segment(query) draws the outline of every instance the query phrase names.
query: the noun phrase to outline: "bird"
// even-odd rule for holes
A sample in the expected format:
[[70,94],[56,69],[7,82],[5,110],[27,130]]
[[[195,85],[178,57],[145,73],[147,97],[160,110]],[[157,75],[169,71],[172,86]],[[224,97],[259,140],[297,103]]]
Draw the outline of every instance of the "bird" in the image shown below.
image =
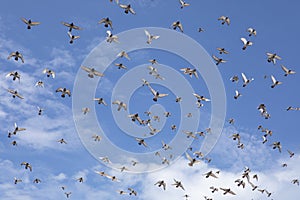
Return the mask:
[[11,76],[13,77],[13,81],[16,81],[14,80],[18,79],[20,83],[20,79],[21,75],[16,71],[12,71],[10,72],[6,75],[6,79],[7,78]]
[[74,42],[74,40],[78,39],[81,37],[77,35],[72,35],[72,33],[71,32],[67,32],[67,33],[70,39],[69,42],[71,44],[75,43]]
[[55,78],[55,72],[53,70],[46,68],[42,71],[45,75],[46,73],[48,78],[49,77],[52,76],[50,77]]
[[289,157],[292,158],[295,154],[295,153],[289,150],[287,150],[289,154]]
[[182,68],[179,70],[183,71],[184,74],[186,74],[190,75],[191,78],[193,75],[198,79],[197,69],[196,71],[196,69],[186,68]]
[[154,185],[158,185],[156,186],[161,187],[162,186],[164,191],[165,189],[166,191],[166,184],[164,180],[159,180],[161,181],[157,181]]
[[215,173],[212,172],[214,171],[210,171],[202,175],[205,175],[205,178],[207,178],[211,177],[218,178],[215,174]]
[[14,146],[17,146],[17,141],[13,140],[15,141],[13,141],[10,143]]
[[154,97],[153,96],[153,101],[157,102],[158,98],[162,98],[163,97],[168,96],[168,94],[161,94],[157,91],[155,91],[149,84],[148,87],[153,95]]
[[127,192],[123,190],[118,190],[117,193],[121,194],[119,195],[123,195],[127,194]]
[[152,35],[148,32],[150,31],[144,30],[145,33],[147,37],[147,42],[145,43],[150,44],[151,44],[152,40],[156,40],[160,38],[160,36],[156,35]]
[[111,29],[113,29],[112,22],[109,18],[110,17],[105,17],[107,18],[103,18],[97,23],[102,24],[103,22],[104,26],[105,27],[107,28],[109,25]]
[[238,82],[239,81],[239,77],[236,75],[233,76],[229,79],[233,82]]
[[275,53],[266,53],[267,55],[267,61],[270,62],[271,62],[275,65],[276,64],[276,60],[281,60],[282,58]]
[[24,161],[24,162],[21,163],[21,166],[23,166],[24,164],[25,168],[26,169],[30,169],[28,170],[32,171],[32,167],[30,163],[29,165],[29,163]]
[[234,139],[232,140],[237,140],[239,144],[240,142],[240,140],[241,138],[239,133],[235,133],[233,134],[229,137]]
[[38,111],[38,115],[42,115],[42,113],[44,110],[44,109],[39,107],[38,105],[37,107]]
[[66,192],[63,194],[65,194],[68,199],[72,193],[70,192]]
[[211,100],[203,96],[196,93],[193,93],[193,95],[198,99],[196,100],[202,101],[206,101],[207,102]]
[[199,27],[198,30],[198,32],[204,32],[205,30],[203,28]]
[[24,97],[19,94],[17,90],[7,89],[8,92],[11,93],[13,98],[17,97],[21,99],[24,99]]
[[130,60],[130,58],[126,52],[124,51],[120,51],[122,52],[118,53],[117,57],[122,57],[120,58],[124,57],[129,60]]
[[65,95],[68,95],[70,98],[71,94],[71,91],[70,90],[65,88],[60,87],[56,89],[56,93],[59,92],[63,93],[61,95],[62,98],[65,98]]
[[96,135],[94,135],[91,137],[95,140],[93,141],[99,141],[103,138],[100,136],[95,134]]
[[90,113],[90,108],[86,107],[85,107],[81,109],[83,110],[82,111],[85,116],[89,111]]
[[212,186],[208,189],[211,189],[212,194],[213,193],[218,191],[218,188],[216,188],[213,186]]
[[273,88],[277,85],[279,85],[283,83],[275,79],[276,78],[272,75],[271,74],[271,78],[273,85],[272,83],[271,88]]
[[293,70],[287,68],[283,65],[281,65],[282,70],[285,72],[284,76],[287,76],[293,74],[297,73]]
[[24,59],[22,54],[18,51],[16,51],[11,53],[10,53],[8,57],[7,58],[8,60],[12,58],[13,56],[14,58],[15,59],[13,60],[18,61],[20,58],[23,64],[24,63]]
[[78,182],[82,183],[84,181],[83,177],[80,177],[76,179]]
[[88,72],[88,77],[93,78],[94,78],[94,76],[104,77],[103,76],[105,75],[101,73],[94,68],[87,67],[85,66],[81,66],[81,70],[82,69],[87,72]]
[[244,73],[241,73],[243,81],[243,87],[245,87],[251,82],[255,79],[254,78],[248,79]]
[[245,38],[242,37],[241,40],[243,43],[242,51],[243,50],[247,50],[245,49],[249,46],[252,46],[253,44],[254,43],[250,41]]
[[43,89],[44,85],[44,82],[41,80],[40,80],[36,82],[35,87],[42,87]]
[[218,64],[223,63],[227,62],[227,61],[221,58],[219,58],[214,55],[212,55],[213,59],[216,61],[216,65],[220,65]]
[[73,31],[71,30],[73,29],[78,30],[82,30],[82,28],[76,25],[72,22],[73,23],[61,22],[63,25],[69,28],[69,32]]
[[17,123],[14,123],[14,131],[12,133],[13,135],[17,135],[15,134],[20,131],[24,131],[27,129],[25,128],[18,127]]
[[220,21],[221,19],[222,23],[220,24],[224,25],[226,23],[228,25],[230,25],[230,18],[227,16],[221,16],[217,19]]
[[238,99],[241,95],[242,96],[241,92],[240,94],[238,90],[235,90],[235,94],[234,99]]
[[175,28],[179,28],[182,33],[183,31],[183,26],[180,21],[176,21],[172,23],[171,27],[175,30],[177,29]]
[[204,154],[202,152],[196,151],[192,154],[196,155],[197,158],[202,157],[204,157]]
[[124,11],[127,15],[129,12],[134,15],[136,14],[134,10],[132,9],[131,4],[126,5],[124,4],[119,4],[120,7],[126,11]]
[[279,148],[278,149],[281,154],[281,151],[282,147],[280,142],[275,142],[272,144],[271,145],[273,149]]
[[104,100],[104,98],[100,97],[102,98],[94,98],[93,100],[98,102],[98,104],[102,104],[106,106],[107,106],[107,104]]
[[14,184],[16,184],[23,181],[21,180],[23,179],[19,179],[15,177],[14,177]]
[[293,179],[291,182],[291,183],[296,184],[299,186],[299,180],[297,179]]
[[225,195],[229,193],[229,194],[236,195],[230,188],[226,189],[228,188],[221,188],[219,189],[224,191],[223,195]]
[[249,27],[247,30],[248,33],[249,31],[249,37],[253,36],[252,35],[256,36],[257,35],[257,31],[253,28]]
[[231,118],[229,119],[228,120],[229,125],[230,124],[234,124],[235,123],[235,119]]
[[118,67],[118,69],[127,69],[127,67],[121,63],[115,63],[114,65]]
[[67,143],[63,138],[59,140],[56,141],[62,144],[65,143],[63,144],[67,144]]
[[154,64],[158,65],[157,59],[153,58],[155,59],[150,59],[149,61],[153,66]]
[[241,186],[244,188],[245,188],[245,182],[243,180],[239,179],[237,179],[236,181],[235,179],[235,184],[236,182],[238,187]]
[[143,84],[141,85],[143,86],[147,85],[148,87],[150,84],[147,80],[143,79],[142,79]]
[[113,33],[109,30],[107,30],[106,33],[107,34],[106,41],[110,43],[115,42],[119,43],[118,38],[118,36],[111,34]]
[[200,160],[198,160],[194,158],[192,158],[187,152],[185,153],[186,157],[189,161],[188,165],[192,167],[194,164],[200,163]]
[[188,136],[185,137],[190,138],[198,139],[196,135],[192,132],[191,131],[187,131],[183,130],[182,132]]
[[27,25],[27,29],[31,29],[31,26],[35,26],[40,24],[40,22],[34,22],[30,19],[26,20],[28,19],[22,18],[20,19]]
[[185,190],[182,183],[180,182],[182,181],[176,181],[178,180],[174,179],[174,183],[171,185],[173,185],[177,188],[179,188],[179,187],[183,190]]
[[189,6],[191,5],[182,0],[179,0],[179,2],[181,6],[180,8],[183,9],[185,7]]
[[41,180],[37,178],[33,180],[33,183],[41,183]]
[[132,188],[128,188],[129,192],[129,195],[133,195],[137,196],[137,192],[133,189]]
[[143,120],[140,118],[138,113],[134,113],[136,114],[132,114],[128,115],[129,119],[130,117],[133,122],[138,121],[140,124],[141,126],[143,124]]
[[117,111],[119,111],[123,108],[126,112],[127,108],[127,105],[123,102],[118,100],[114,100],[116,101],[112,102],[113,105],[118,105]]
[[226,48],[222,48],[218,47],[217,49],[219,52],[219,54],[228,54],[230,53],[226,50],[224,49]]
[[135,138],[135,139],[138,143],[139,145],[143,145],[144,147],[148,147],[148,146],[144,139],[140,138]]
[[172,149],[172,147],[167,144],[163,141],[162,142],[162,147],[165,151],[166,150]]

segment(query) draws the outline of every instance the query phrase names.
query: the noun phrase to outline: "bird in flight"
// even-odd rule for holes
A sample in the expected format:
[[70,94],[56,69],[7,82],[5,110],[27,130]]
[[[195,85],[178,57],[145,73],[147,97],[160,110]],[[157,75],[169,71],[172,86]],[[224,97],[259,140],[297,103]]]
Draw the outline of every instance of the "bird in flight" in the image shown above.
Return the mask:
[[30,19],[26,20],[28,19],[22,18],[20,19],[27,25],[27,29],[31,29],[32,26],[35,26],[40,24],[40,22],[34,22]]

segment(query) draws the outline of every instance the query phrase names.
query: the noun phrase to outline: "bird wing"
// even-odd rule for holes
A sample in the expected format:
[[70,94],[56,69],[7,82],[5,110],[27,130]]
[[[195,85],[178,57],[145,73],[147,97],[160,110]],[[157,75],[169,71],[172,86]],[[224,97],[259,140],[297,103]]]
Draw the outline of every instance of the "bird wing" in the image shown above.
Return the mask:
[[28,20],[24,19],[26,18],[21,18],[22,21],[26,24],[28,24]]
[[242,41],[244,45],[246,45],[248,41],[244,38],[241,38],[241,42]]
[[289,69],[288,69],[283,65],[281,65],[282,70],[286,73],[290,72],[289,71]]
[[126,9],[128,6],[124,4],[119,4],[120,7],[124,9]]
[[159,94],[158,97],[164,97],[170,95],[168,94]]
[[271,77],[273,84],[275,84],[277,82],[274,76],[272,74]]
[[220,59],[214,55],[212,55],[212,56],[215,61],[219,61]]
[[85,71],[90,73],[91,72],[91,68],[85,67],[86,66],[81,66],[81,68]]
[[148,38],[149,41],[151,37],[151,34],[146,30],[144,30],[145,33]]
[[243,73],[241,73],[244,83],[245,82],[249,81],[248,80],[245,74]]
[[15,94],[18,98],[23,99],[25,98],[18,93]]
[[186,157],[191,163],[193,160],[190,155],[186,152],[185,153]]

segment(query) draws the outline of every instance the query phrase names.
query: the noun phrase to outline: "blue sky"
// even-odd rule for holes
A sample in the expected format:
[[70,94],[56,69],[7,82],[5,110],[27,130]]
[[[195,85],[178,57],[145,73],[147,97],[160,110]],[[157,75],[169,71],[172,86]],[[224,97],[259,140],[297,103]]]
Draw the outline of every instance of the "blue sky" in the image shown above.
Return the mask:
[[[258,187],[272,192],[271,199],[295,199],[299,194],[299,187],[290,183],[294,179],[299,179],[299,111],[286,111],[287,106],[300,107],[299,99],[298,50],[300,28],[297,26],[299,17],[299,2],[265,1],[238,2],[233,0],[225,1],[207,1],[185,0],[192,5],[181,10],[178,0],[119,0],[123,4],[130,3],[137,15],[126,14],[116,3],[108,0],[38,2],[31,1],[3,1],[0,10],[0,120],[2,121],[0,129],[0,192],[0,199],[66,199],[65,192],[72,192],[70,199],[129,199],[128,195],[119,195],[116,191],[133,187],[139,194],[134,199],[184,199],[183,195],[188,194],[191,200],[204,198],[206,196],[216,199],[267,199],[266,195],[256,191],[252,192],[249,183],[244,190],[236,186],[235,179],[240,178],[245,166],[252,168],[251,174],[259,175]],[[84,74],[87,81],[92,81],[79,68],[92,50],[105,40],[107,27],[96,23],[103,17],[109,17],[113,22],[113,35],[135,28],[150,27],[169,28],[174,21],[182,22],[185,34],[201,44],[210,56],[215,55],[224,58],[227,62],[218,66],[224,84],[226,95],[226,120],[233,117],[236,121],[233,126],[226,122],[219,141],[207,157],[213,160],[209,163],[203,161],[193,167],[187,166],[188,161],[184,156],[180,158],[169,167],[150,173],[139,174],[122,172],[112,169],[101,163],[85,147],[86,143],[80,140],[85,133],[77,133],[72,110],[72,97],[61,98],[55,91],[59,86],[69,88],[73,92],[74,83],[79,73]],[[129,53],[130,61],[118,57],[113,63],[122,63],[127,66],[127,70],[117,70],[112,63],[105,72],[105,77],[99,82],[94,97],[104,97],[109,106],[95,104],[93,108],[106,137],[125,151],[138,153],[153,152],[161,148],[161,141],[170,142],[177,134],[183,135],[182,130],[171,131],[170,126],[174,124],[178,125],[182,115],[184,120],[186,113],[180,111],[180,104],[174,102],[176,97],[172,90],[154,83],[153,88],[170,95],[159,100],[164,109],[173,113],[169,118],[161,117],[162,122],[154,124],[162,130],[158,135],[149,139],[149,149],[138,146],[134,139],[119,128],[114,120],[112,110],[117,108],[110,103],[115,99],[111,98],[114,86],[119,79],[135,67],[143,64],[146,72],[147,61],[156,57],[160,64],[156,67],[170,80],[176,80],[164,73],[163,65],[171,67],[180,73],[180,69],[191,65],[188,61],[172,53],[153,49],[142,49]],[[147,117],[142,113],[154,105],[149,88],[140,86],[133,94],[129,103],[129,113],[139,112],[143,119]],[[212,102],[205,102],[203,107],[193,110],[196,114],[199,110],[201,116],[197,131],[203,131],[208,128],[212,109]],[[199,79],[184,76],[196,93],[200,93],[210,98],[208,87],[198,71]],[[71,45],[67,34],[68,28],[62,25],[62,22],[73,22],[84,29],[71,32],[81,37]],[[234,196],[223,195],[219,192],[213,195],[208,188],[213,185],[217,187],[231,188],[238,195]],[[262,133],[257,130],[258,124],[273,131],[273,135],[266,144],[262,144]],[[17,50],[23,54],[25,63],[7,60],[7,55]],[[108,174],[117,176],[121,181],[115,183],[95,173],[95,170],[104,171]],[[28,31],[21,19],[22,17],[42,23]],[[267,62],[266,52],[276,53],[283,59],[277,61],[276,65]],[[26,129],[11,138],[7,137],[7,131],[13,131],[15,122]],[[256,108],[262,103],[266,105],[271,118],[264,119]],[[238,131],[245,148],[240,150],[230,136]],[[255,79],[247,87],[242,88],[241,72]],[[18,71],[21,75],[20,83],[4,76],[11,71]],[[249,39],[254,43],[246,51],[242,51],[241,36]],[[207,179],[202,175],[211,170],[221,172],[218,179]],[[187,191],[181,191],[171,185],[174,178],[182,181]],[[6,89],[17,89],[25,99],[13,99]],[[221,15],[230,16],[231,25],[223,25],[217,20]],[[284,65],[298,73],[285,77],[280,65]],[[50,68],[56,72],[56,78],[47,77],[42,72],[44,68]],[[162,179],[167,182],[167,191],[162,190],[153,184]],[[270,146],[274,141],[280,141],[283,149],[281,154]],[[271,89],[271,80],[271,74],[284,83]],[[257,31],[257,36],[249,37],[246,29],[253,26]],[[24,161],[29,162],[33,168],[32,173],[19,164]],[[223,47],[231,53],[221,56],[215,48]],[[203,139],[198,139],[192,145],[194,151],[199,148]],[[237,74],[240,78],[239,83],[233,83],[228,79]],[[38,80],[44,81],[45,88],[33,87]],[[234,100],[235,89],[243,93],[239,99]],[[38,117],[37,106],[45,109],[42,115]],[[61,144],[56,141],[63,137],[68,144]],[[14,177],[22,179],[22,183],[14,184]],[[295,153],[294,158],[289,158],[288,149]],[[38,184],[33,183],[36,177],[43,181]],[[161,160],[156,160],[153,166],[157,168]],[[83,176],[84,182],[80,183],[75,180]],[[98,145],[91,139],[91,146],[101,145],[101,140]],[[204,32],[198,33],[198,27],[204,28]],[[10,145],[13,140],[17,141],[17,146]],[[156,81],[149,74],[146,79]],[[288,167],[282,168],[282,163],[287,163]],[[93,127],[86,134],[92,134]],[[159,43],[162,38],[152,42]],[[111,43],[112,48],[119,45]],[[179,86],[177,90],[186,90]],[[142,165],[139,169],[148,169]],[[189,141],[184,139],[183,145]],[[99,152],[103,155],[110,153]],[[62,191],[61,186],[67,187]]]

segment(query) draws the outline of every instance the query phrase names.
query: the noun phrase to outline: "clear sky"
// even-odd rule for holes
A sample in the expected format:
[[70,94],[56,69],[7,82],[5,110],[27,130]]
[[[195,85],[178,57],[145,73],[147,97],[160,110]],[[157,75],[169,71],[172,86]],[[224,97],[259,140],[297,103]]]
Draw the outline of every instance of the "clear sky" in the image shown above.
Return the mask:
[[[230,0],[226,1],[213,0],[209,1],[185,0],[191,5],[181,9],[178,0],[119,0],[121,4],[131,4],[136,14],[126,14],[120,6],[108,0],[70,1],[11,1],[3,0],[0,9],[0,111],[0,199],[65,199],[70,191],[70,199],[140,199],[144,200],[169,199],[185,199],[184,195],[189,195],[189,200],[210,198],[216,199],[296,199],[300,195],[299,188],[292,180],[300,179],[299,128],[300,110],[285,110],[290,106],[300,108],[298,49],[300,29],[298,25],[300,3],[295,0],[287,1],[255,1],[247,2]],[[187,151],[191,156],[203,146],[205,139],[200,136],[194,141],[187,139],[182,131],[203,131],[216,125],[209,122],[216,102],[226,106],[225,123],[220,137],[213,149],[201,162],[190,167],[184,152],[189,145],[193,149]],[[153,127],[162,130],[151,138],[149,128],[130,121],[128,114],[139,113],[142,119],[149,118],[143,113],[149,109],[160,117],[160,122],[152,122]],[[238,187],[234,180],[240,179],[246,166],[251,169],[250,182],[259,187],[254,191],[247,179],[243,179],[246,184],[245,188]],[[169,95],[160,99],[155,103],[148,87],[142,85],[141,77],[147,79],[154,89]],[[106,75],[102,78],[90,79],[80,65],[90,65]],[[156,79],[148,73],[149,59],[157,58],[159,65],[153,65],[166,80]],[[74,23],[83,30],[72,30],[71,34],[81,36],[69,44],[68,28],[60,22]],[[190,90],[212,100],[197,109],[196,100]],[[114,100],[128,101],[128,111],[117,111],[117,105],[111,105]],[[184,75],[180,68],[197,68],[198,79]],[[119,43],[109,43],[105,42],[107,29],[119,37]],[[257,129],[259,125],[273,131],[273,136],[267,136],[268,141],[263,145],[263,133]],[[129,53],[130,60],[115,57],[119,49],[135,49]],[[6,58],[14,51],[19,51],[24,57],[24,63]],[[144,29],[149,29],[151,34],[162,36],[148,45]],[[283,58],[274,64],[267,62],[267,52],[276,54]],[[210,186],[218,188],[230,188],[237,195],[225,194],[221,191],[211,193]],[[30,19],[42,23],[28,30],[21,18]],[[267,112],[272,116],[268,119],[264,119],[257,108],[262,103],[266,105]],[[55,90],[60,87],[70,89],[72,96],[63,98]],[[185,40],[198,42],[204,49],[185,48]],[[113,30],[97,22],[106,16],[112,20]],[[183,34],[170,28],[174,21],[180,21],[183,26]],[[121,195],[115,191],[122,190],[128,192],[129,187],[137,191],[137,196]],[[114,175],[121,181],[115,182],[94,172],[103,171],[109,175]],[[229,137],[239,132],[244,149],[237,148],[238,142]],[[110,167],[99,161],[99,156],[109,156],[113,163]],[[14,132],[14,124],[27,129],[7,138],[8,132]],[[160,48],[163,44],[184,52],[180,55]],[[14,81],[6,74],[17,71],[21,76],[20,81]],[[25,99],[13,98],[7,89],[17,90]],[[241,37],[254,43],[243,52]],[[215,66],[212,55],[225,59],[226,63]],[[45,67],[56,72],[55,79],[42,73]],[[134,137],[145,137],[148,148],[139,145]],[[244,88],[241,73],[254,80]],[[231,25],[223,24],[217,19],[222,16],[229,16]],[[153,184],[163,179],[167,185],[166,191]],[[202,176],[211,170],[215,172],[220,170],[217,178]],[[174,187],[174,179],[182,181],[185,191]],[[99,105],[92,100],[102,96],[108,105]],[[285,76],[281,64],[297,73]],[[282,152],[272,149],[272,144],[280,140]],[[199,65],[193,66],[189,58],[197,54]],[[282,84],[272,88],[271,74]],[[161,148],[161,140],[174,148],[166,151]],[[246,30],[251,27],[258,31],[256,36],[250,36]],[[88,104],[91,112],[84,115],[80,110]],[[228,49],[229,54],[219,54],[217,47]],[[113,63],[123,63],[128,69],[118,69]],[[164,156],[172,162],[170,166],[161,163]],[[32,165],[32,172],[25,168],[22,162],[27,162]],[[264,189],[272,193],[269,198],[257,189]],[[238,75],[239,80],[236,84],[229,80],[234,75]],[[44,88],[34,86],[38,80],[44,81]],[[96,143],[92,137],[96,133],[103,139]],[[180,103],[175,102],[177,94],[184,95]],[[130,95],[123,91],[137,85]],[[107,146],[111,142],[122,154]],[[125,166],[131,171],[119,172],[121,166]],[[126,33],[133,30],[130,40],[126,40]],[[163,111],[170,111],[171,117],[164,117]],[[175,132],[170,128],[174,123],[179,128]],[[243,95],[235,100],[235,90]],[[227,123],[230,118],[236,119],[234,125]],[[146,48],[138,47],[141,38]],[[140,161],[136,166],[132,166],[131,160]],[[206,73],[216,72],[214,77],[208,77]],[[181,109],[181,105],[191,107],[191,110]],[[287,150],[296,153],[291,159]],[[153,155],[157,151],[161,152],[161,158]],[[39,116],[37,106],[44,109]],[[157,171],[149,173],[133,173],[153,170]],[[14,185],[14,178],[23,180]],[[225,98],[212,98],[221,95],[226,94]],[[258,181],[251,177],[258,173]],[[187,117],[188,112],[192,112],[192,119]],[[42,183],[33,183],[37,177]],[[57,142],[63,138],[67,144]],[[83,184],[77,181],[82,176]],[[201,26],[204,32],[197,32]],[[169,158],[169,154],[174,154],[174,158]],[[218,117],[224,112],[219,110]],[[11,145],[14,140],[18,145]],[[284,162],[288,167],[281,167]],[[131,78],[122,83],[126,77]]]

